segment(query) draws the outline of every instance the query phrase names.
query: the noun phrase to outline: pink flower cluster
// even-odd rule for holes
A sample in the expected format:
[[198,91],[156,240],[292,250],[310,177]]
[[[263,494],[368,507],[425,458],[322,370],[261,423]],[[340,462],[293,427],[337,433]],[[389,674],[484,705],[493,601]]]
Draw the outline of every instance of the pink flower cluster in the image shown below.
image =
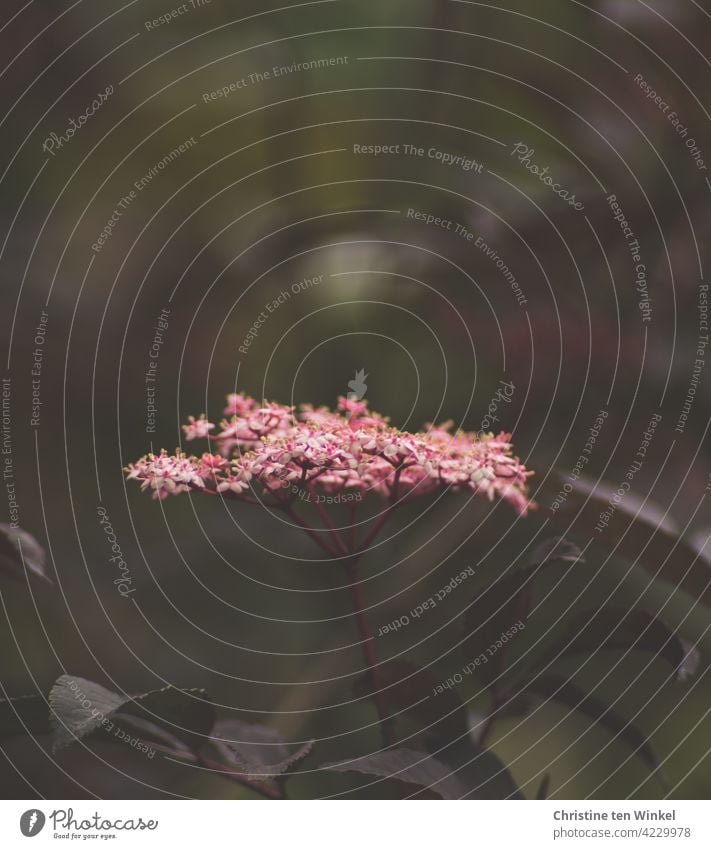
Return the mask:
[[512,454],[509,434],[477,434],[451,430],[451,423],[427,426],[423,432],[413,434],[391,427],[387,419],[368,410],[366,402],[340,398],[337,411],[303,404],[296,413],[295,408],[271,403],[262,404],[242,394],[230,394],[219,430],[203,416],[193,418],[183,427],[186,441],[206,438],[214,444],[217,452],[188,457],[184,453],[148,455],[127,467],[127,478],[140,481],[142,490],[151,490],[154,498],[162,499],[192,490],[247,498],[253,485],[280,504],[292,501],[301,493],[327,494],[372,492],[394,503],[443,489],[464,490],[508,501],[521,514],[530,506],[525,482],[531,473]]

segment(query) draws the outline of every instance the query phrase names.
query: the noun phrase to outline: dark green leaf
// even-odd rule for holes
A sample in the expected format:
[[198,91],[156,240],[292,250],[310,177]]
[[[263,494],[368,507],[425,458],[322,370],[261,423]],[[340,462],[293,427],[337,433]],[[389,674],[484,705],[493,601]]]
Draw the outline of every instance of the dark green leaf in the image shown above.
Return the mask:
[[538,663],[540,669],[554,660],[577,654],[588,654],[600,649],[627,650],[631,649],[647,652],[670,663],[678,679],[683,681],[694,673],[698,664],[698,652],[675,633],[659,619],[642,610],[628,611],[606,607],[596,611],[586,611],[579,616],[582,624],[574,626],[556,646],[550,649]]
[[544,569],[573,563],[581,561],[581,552],[575,544],[561,537],[553,537],[538,545],[529,555],[525,568],[510,569],[481,591],[465,613],[465,629],[468,636],[462,646],[463,652],[469,662],[482,661],[476,665],[476,675],[487,684],[498,678],[504,669],[508,651],[525,627],[531,605],[533,588],[536,576]]
[[465,788],[465,797],[472,799],[522,799],[522,795],[510,772],[493,751],[482,748],[473,741],[470,735],[445,747],[431,750],[437,759],[451,769],[452,773]]
[[528,689],[544,699],[551,699],[560,703],[574,711],[578,711],[604,727],[616,738],[623,740],[658,778],[666,788],[667,783],[655,754],[645,735],[634,725],[595,697],[586,693],[570,681],[550,675],[537,677],[529,683]]
[[419,752],[404,748],[386,750],[364,757],[340,763],[325,764],[320,768],[324,770],[340,772],[356,772],[379,777],[393,779],[432,790],[444,799],[461,799],[467,794],[467,787],[451,772],[450,768],[427,753]]
[[[551,517],[578,535],[589,537],[630,562],[637,564],[655,579],[661,579],[711,607],[711,563],[708,553],[700,552],[680,535],[673,522],[656,505],[643,504],[633,492],[628,492],[615,507],[614,511],[609,511],[609,501],[616,489],[605,483],[596,484],[581,477],[576,483],[564,478],[573,488],[557,511]],[[551,480],[536,496],[541,500],[554,500],[561,481]],[[600,533],[595,530],[604,511],[611,513]]]

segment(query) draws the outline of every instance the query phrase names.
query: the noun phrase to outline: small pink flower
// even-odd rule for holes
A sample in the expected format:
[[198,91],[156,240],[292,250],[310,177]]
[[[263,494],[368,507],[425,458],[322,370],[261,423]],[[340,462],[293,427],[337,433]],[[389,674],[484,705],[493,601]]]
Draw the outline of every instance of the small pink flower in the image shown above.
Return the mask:
[[166,498],[170,495],[178,495],[188,491],[192,488],[204,488],[204,481],[198,473],[198,468],[194,458],[189,458],[180,452],[170,456],[164,449],[159,455],[150,454],[130,465],[127,469],[129,479],[141,480],[141,490],[151,489],[153,498],[161,500]]
[[240,393],[231,393],[226,396],[227,404],[223,411],[224,416],[230,416],[234,415],[243,417],[257,407],[257,402],[253,399]]
[[390,426],[387,419],[368,410],[366,402],[339,398],[338,411],[303,405],[296,417],[293,408],[273,403],[261,404],[243,395],[229,394],[225,411],[233,417],[222,422],[218,434],[208,433],[215,428],[203,415],[184,426],[187,440],[208,436],[217,446],[218,454],[205,453],[199,458],[182,455],[150,455],[127,468],[128,478],[140,480],[143,489],[151,489],[157,499],[199,488],[207,492],[243,496],[254,483],[279,500],[293,499],[300,491],[333,494],[343,491],[375,494],[386,500],[410,499],[439,489],[466,490],[488,497],[505,499],[521,514],[529,508],[526,482],[530,472],[513,456],[509,433],[481,435],[452,430],[452,422],[426,426],[425,431],[413,435]]
[[209,436],[209,432],[214,429],[215,425],[209,422],[203,415],[196,419],[191,416],[189,416],[187,425],[183,425],[186,441],[190,441],[197,438],[205,438]]

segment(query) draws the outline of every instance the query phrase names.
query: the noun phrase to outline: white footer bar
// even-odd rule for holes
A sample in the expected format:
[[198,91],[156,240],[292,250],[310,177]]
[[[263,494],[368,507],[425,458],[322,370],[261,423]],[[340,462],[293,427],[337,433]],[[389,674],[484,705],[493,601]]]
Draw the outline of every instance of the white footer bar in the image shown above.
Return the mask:
[[711,826],[708,801],[647,802],[469,801],[150,801],[0,801],[0,847],[88,845],[216,848],[220,847],[263,846],[287,849],[367,849],[371,847],[400,847],[430,849],[443,846],[499,846],[503,849],[549,847],[653,847],[659,849],[670,847],[711,847]]

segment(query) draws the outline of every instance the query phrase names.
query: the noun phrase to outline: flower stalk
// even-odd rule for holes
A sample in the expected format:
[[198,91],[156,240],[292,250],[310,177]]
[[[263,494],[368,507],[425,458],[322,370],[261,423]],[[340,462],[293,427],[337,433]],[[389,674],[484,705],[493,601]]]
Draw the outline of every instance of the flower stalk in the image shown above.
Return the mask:
[[390,716],[385,697],[383,684],[379,670],[379,663],[374,645],[374,638],[370,629],[360,575],[360,555],[357,555],[346,561],[346,571],[350,582],[349,586],[363,653],[368,681],[380,723],[384,743],[387,747],[394,746],[397,741],[395,733],[393,720]]
[[[520,515],[530,507],[526,483],[530,473],[513,454],[509,436],[452,431],[452,422],[428,426],[414,435],[391,426],[385,417],[368,410],[366,401],[340,397],[337,411],[303,404],[299,410],[273,403],[261,403],[242,394],[229,394],[219,432],[205,416],[191,417],[183,428],[186,440],[207,439],[217,450],[190,457],[183,452],[150,454],[127,466],[126,473],[159,500],[193,491],[279,510],[310,537],[331,560],[342,562],[346,571],[370,689],[380,722],[386,747],[396,743],[393,720],[389,714],[363,593],[360,569],[362,559],[398,505],[441,490],[464,491],[509,502]],[[355,506],[367,495],[380,500],[382,509],[358,543]],[[345,503],[349,510],[350,526],[341,533],[324,503]],[[312,503],[323,527],[313,527],[295,507],[301,501]]]

